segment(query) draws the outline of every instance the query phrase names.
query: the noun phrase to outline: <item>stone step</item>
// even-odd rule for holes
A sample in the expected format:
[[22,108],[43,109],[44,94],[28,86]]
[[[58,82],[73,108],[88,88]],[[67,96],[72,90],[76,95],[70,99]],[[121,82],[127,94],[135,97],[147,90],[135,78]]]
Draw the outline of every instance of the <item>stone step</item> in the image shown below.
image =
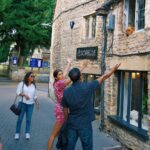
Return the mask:
[[109,147],[104,147],[103,150],[128,150],[128,149],[120,145],[115,145],[117,146]]

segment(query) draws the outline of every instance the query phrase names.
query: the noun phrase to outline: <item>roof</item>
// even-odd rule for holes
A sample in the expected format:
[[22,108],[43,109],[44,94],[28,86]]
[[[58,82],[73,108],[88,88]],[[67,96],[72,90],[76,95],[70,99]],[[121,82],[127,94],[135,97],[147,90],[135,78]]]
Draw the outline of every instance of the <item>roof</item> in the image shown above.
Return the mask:
[[101,7],[96,10],[97,13],[99,10],[109,10],[111,5],[115,3],[117,3],[121,1],[122,0],[108,0],[108,1],[104,3]]

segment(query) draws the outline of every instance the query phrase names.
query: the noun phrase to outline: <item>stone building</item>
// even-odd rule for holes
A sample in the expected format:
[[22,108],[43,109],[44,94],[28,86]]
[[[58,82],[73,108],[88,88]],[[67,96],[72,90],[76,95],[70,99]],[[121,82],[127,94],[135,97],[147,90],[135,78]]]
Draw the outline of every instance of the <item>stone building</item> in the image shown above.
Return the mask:
[[[83,73],[85,81],[90,81],[101,75],[101,64],[103,60],[102,54],[102,50],[105,50],[105,62],[106,70],[108,70],[117,63],[121,63],[121,66],[115,74],[105,82],[104,97],[104,128],[130,149],[137,150],[150,150],[150,72],[150,0],[75,0],[77,1],[71,0],[70,1],[64,0],[58,0],[56,6],[53,27],[51,52],[51,81],[52,79],[52,73],[54,68],[64,68],[66,64],[66,58],[70,57],[74,59],[74,63],[73,66],[79,66],[83,59],[89,59],[90,63]],[[93,95],[93,103],[94,107],[99,109],[101,103],[100,96],[100,89]],[[105,28],[107,30],[103,32]]]

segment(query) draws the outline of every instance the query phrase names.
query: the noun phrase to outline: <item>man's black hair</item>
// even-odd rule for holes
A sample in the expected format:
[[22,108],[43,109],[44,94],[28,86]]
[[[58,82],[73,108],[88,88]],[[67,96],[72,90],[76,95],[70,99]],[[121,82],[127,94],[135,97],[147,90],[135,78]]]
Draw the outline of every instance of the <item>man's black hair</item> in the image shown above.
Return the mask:
[[69,76],[72,81],[72,82],[76,82],[76,81],[80,80],[81,73],[79,69],[78,68],[74,68],[70,70],[68,76],[69,74]]

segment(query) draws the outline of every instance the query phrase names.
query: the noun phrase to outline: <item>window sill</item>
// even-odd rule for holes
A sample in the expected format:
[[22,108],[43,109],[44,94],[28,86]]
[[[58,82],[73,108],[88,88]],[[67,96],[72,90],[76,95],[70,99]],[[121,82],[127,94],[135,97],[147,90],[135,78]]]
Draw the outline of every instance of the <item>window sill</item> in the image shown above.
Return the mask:
[[139,137],[141,140],[148,140],[149,138],[149,137],[146,130],[138,128],[128,123],[120,118],[121,117],[115,116],[108,116],[108,119],[113,122],[122,127],[128,130],[132,133]]
[[80,40],[83,42],[87,41],[85,42],[89,41],[87,42],[91,41],[95,41],[97,39],[94,37],[85,37]]

